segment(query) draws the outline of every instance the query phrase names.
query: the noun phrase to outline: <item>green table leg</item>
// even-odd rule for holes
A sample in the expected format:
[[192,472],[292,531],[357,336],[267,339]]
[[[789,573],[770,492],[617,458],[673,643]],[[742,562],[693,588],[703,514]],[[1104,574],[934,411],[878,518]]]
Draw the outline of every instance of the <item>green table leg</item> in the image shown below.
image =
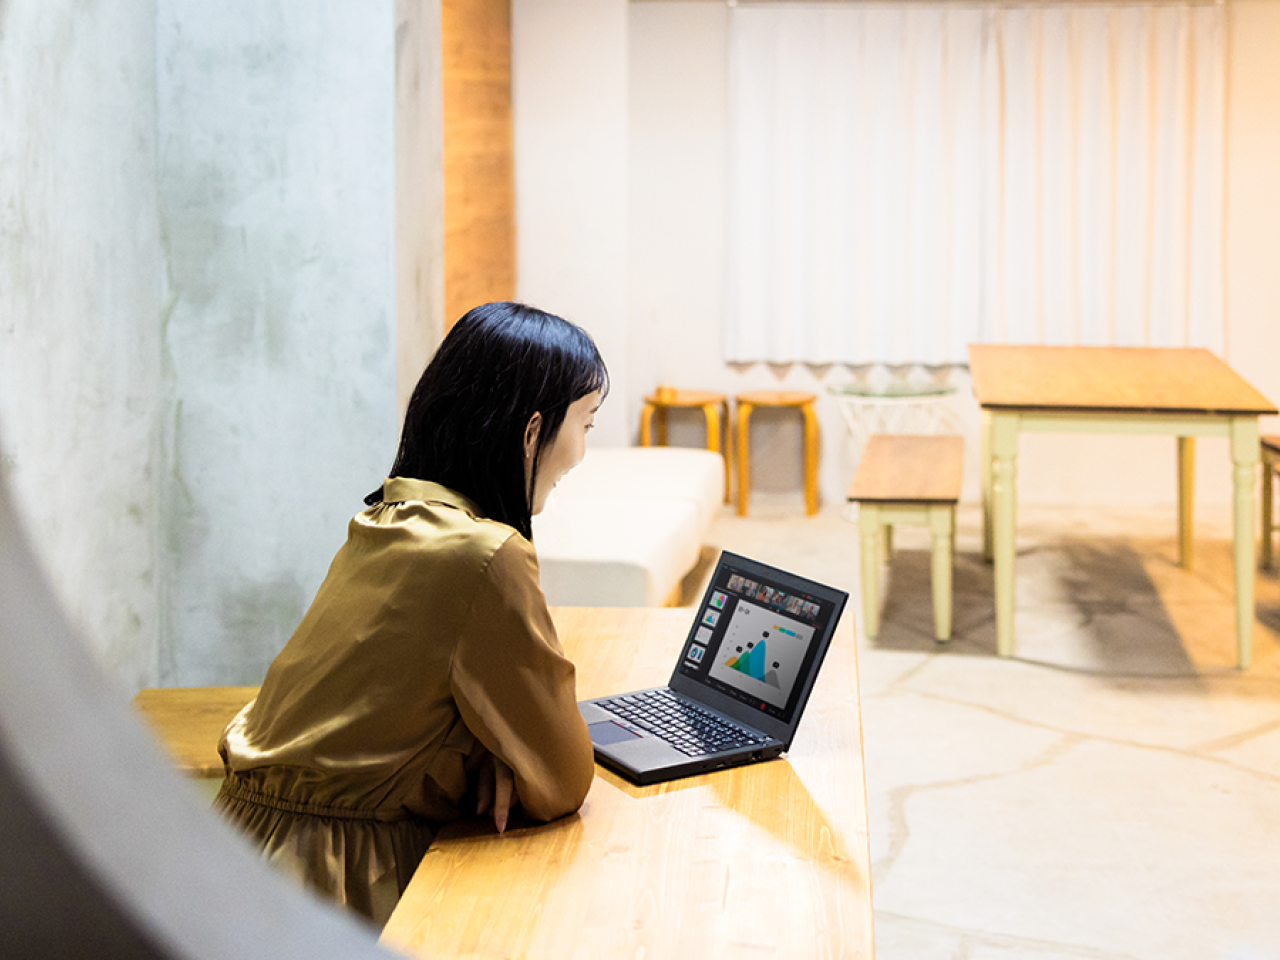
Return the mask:
[[1254,485],[1259,454],[1259,429],[1256,417],[1238,417],[1231,420],[1231,446],[1233,465],[1233,518],[1234,564],[1236,595],[1236,628],[1238,663],[1240,669],[1247,669],[1251,663],[1251,637],[1254,614]]
[[1179,565],[1186,569],[1191,569],[1193,557],[1194,466],[1195,438],[1190,436],[1178,436],[1178,521]]
[[1016,463],[1018,447],[1019,414],[1010,412],[992,412],[990,424],[991,472],[991,500],[997,648],[1000,657],[1011,657],[1014,652],[1015,573],[1014,569],[1016,517]]
[[864,630],[868,638],[877,637],[879,628],[879,581],[881,569],[881,529],[880,510],[875,504],[862,503],[859,507],[858,523],[860,536],[861,584]]
[[952,625],[953,586],[954,506],[931,506],[928,510],[932,544],[931,563],[931,580],[936,639],[940,642],[947,642],[951,639]]

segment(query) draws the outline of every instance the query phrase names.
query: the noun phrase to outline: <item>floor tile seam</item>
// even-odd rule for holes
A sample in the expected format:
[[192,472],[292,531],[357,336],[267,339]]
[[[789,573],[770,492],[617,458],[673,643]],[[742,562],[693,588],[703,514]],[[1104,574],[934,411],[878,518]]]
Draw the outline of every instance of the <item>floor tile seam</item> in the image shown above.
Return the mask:
[[877,699],[900,692],[900,687],[928,667],[935,655],[926,654],[920,661],[908,667],[895,676],[876,693],[863,695],[861,700]]
[[905,689],[902,692],[959,706],[966,706],[1016,724],[1065,736],[1078,736],[1081,740],[1169,755],[1220,765],[1271,784],[1280,785],[1280,775],[1271,774],[1198,749],[1182,748],[1167,745],[1146,743],[1081,731],[1069,730],[1055,725],[1018,716],[987,705],[925,691]]
[[1280,730],[1280,717],[1268,722],[1239,733],[1204,742],[1197,745],[1192,749],[1212,753],[1241,746],[1267,734]]
[[[971,640],[958,636],[945,643],[934,642],[935,649],[930,651],[882,649],[869,646],[864,639],[858,643],[858,654],[860,663],[867,657],[889,654],[906,654],[925,658],[922,662],[904,670],[892,683],[898,685],[910,674],[917,673],[934,664],[966,657],[983,658],[994,666],[1015,664],[1038,670],[1112,681],[1131,681],[1176,684],[1200,685],[1206,682],[1266,689],[1273,687],[1280,695],[1280,677],[1250,675],[1233,665],[1224,665],[1215,672],[1177,673],[1129,673],[1103,669],[1093,669],[1016,656],[1001,658],[989,647],[982,646]],[[918,636],[925,638],[923,630]]]
[[[954,935],[960,942],[961,949],[974,945],[1006,950],[1018,950],[1020,956],[1033,960],[1037,956],[1067,956],[1085,960],[1144,960],[1133,954],[1039,938],[1023,937],[1019,935],[959,926],[895,911],[873,908],[874,918],[877,922],[890,919],[939,933]],[[961,957],[970,955],[962,952]]]
[[906,809],[908,802],[917,795],[928,791],[949,789],[994,781],[1021,774],[1053,763],[1083,740],[1065,733],[1061,739],[1045,748],[1041,754],[1010,769],[952,779],[900,785],[889,790],[885,794],[889,802],[887,814],[889,821],[889,851],[872,865],[872,883],[884,882],[905,849],[911,837],[911,829]]
[[1021,664],[1029,667],[1077,676],[1113,681],[1128,681],[1174,683],[1194,682],[1235,683],[1244,686],[1267,688],[1274,687],[1280,694],[1280,677],[1262,676],[1242,670],[1234,663],[1223,664],[1215,668],[1207,667],[1192,673],[1148,673],[1126,672],[1096,668],[1081,667],[1044,660],[1036,660],[1020,656],[1013,656],[1006,658],[1000,658],[1000,662]]
[[[1245,678],[1233,667],[1224,669],[1223,674],[1129,674],[1103,670],[1093,670],[1010,656],[1000,663],[1015,664],[1078,676],[1112,680],[1153,681],[1168,683],[1200,684],[1204,681],[1252,683],[1259,686],[1274,684],[1280,694],[1280,678]],[[904,685],[933,665],[968,656],[994,658],[994,651],[979,647],[962,638],[956,638],[932,652],[917,651],[880,650],[862,645],[857,653],[861,664],[868,657],[884,654],[906,654],[921,657],[920,661],[902,670],[877,692],[862,695],[864,701],[877,699],[891,694],[904,692]],[[966,651],[958,651],[958,645],[966,646]],[[967,647],[973,647],[974,653],[967,653]]]

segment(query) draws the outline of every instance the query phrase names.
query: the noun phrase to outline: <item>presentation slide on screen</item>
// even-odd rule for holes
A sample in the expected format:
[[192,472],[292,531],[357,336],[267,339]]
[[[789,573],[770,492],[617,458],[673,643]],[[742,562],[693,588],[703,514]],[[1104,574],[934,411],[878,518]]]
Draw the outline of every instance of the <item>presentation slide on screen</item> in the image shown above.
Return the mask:
[[740,601],[732,613],[724,638],[710,668],[711,676],[773,706],[785,709],[814,631],[812,626],[748,602]]

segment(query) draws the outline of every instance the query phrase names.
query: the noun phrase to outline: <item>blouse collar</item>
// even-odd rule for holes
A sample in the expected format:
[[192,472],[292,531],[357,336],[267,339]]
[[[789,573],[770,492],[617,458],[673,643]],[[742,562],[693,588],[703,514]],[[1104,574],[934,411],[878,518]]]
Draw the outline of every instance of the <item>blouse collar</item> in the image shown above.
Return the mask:
[[464,510],[474,518],[480,518],[485,515],[475,503],[463,495],[435,482],[411,478],[393,477],[386,480],[383,486],[383,503],[396,503],[412,501],[441,503]]

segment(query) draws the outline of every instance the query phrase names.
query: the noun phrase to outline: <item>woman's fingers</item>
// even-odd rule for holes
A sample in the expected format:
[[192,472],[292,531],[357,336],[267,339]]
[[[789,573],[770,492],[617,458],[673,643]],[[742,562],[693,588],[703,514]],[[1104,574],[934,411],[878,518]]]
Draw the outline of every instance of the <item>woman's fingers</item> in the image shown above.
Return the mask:
[[504,833],[515,798],[514,776],[510,768],[500,759],[492,754],[487,753],[481,761],[477,770],[476,791],[476,813],[482,815],[491,810],[495,826],[499,833]]
[[499,833],[504,832],[507,824],[514,794],[514,777],[510,768],[497,757],[493,757],[492,774],[494,780],[493,787],[493,813],[495,825]]

